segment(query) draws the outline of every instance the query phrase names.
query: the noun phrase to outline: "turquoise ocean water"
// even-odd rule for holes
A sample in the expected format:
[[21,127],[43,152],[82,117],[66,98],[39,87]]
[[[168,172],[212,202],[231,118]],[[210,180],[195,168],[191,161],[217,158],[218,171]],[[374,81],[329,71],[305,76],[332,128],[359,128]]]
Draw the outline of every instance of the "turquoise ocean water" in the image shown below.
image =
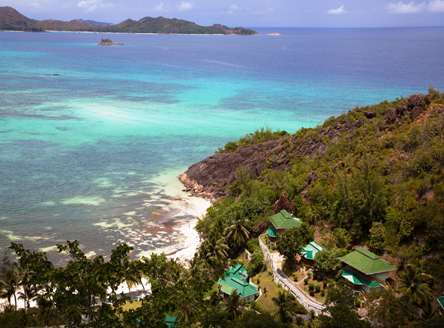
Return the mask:
[[[107,255],[117,242],[128,242],[135,230],[146,239],[154,238],[143,226],[154,219],[152,211],[170,201],[171,197],[164,188],[167,177],[176,176],[192,164],[214,153],[217,148],[263,126],[294,132],[301,127],[313,127],[332,115],[338,115],[353,108],[419,92],[426,93],[429,86],[444,91],[444,28],[384,29],[256,29],[261,33],[280,32],[282,36],[199,36],[60,33],[26,33],[0,32],[0,251],[6,249],[12,240],[34,250],[44,249],[67,240],[79,239],[85,250]],[[96,46],[102,37],[126,44],[118,47]],[[140,249],[149,250],[169,241],[166,237]]]

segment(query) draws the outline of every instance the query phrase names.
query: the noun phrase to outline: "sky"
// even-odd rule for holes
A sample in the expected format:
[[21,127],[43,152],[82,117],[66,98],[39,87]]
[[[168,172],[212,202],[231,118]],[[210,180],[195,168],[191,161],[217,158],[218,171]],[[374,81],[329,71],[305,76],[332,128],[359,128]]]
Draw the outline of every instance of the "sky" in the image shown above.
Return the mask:
[[248,27],[393,27],[444,26],[444,0],[421,0],[417,1],[379,0],[229,0],[225,1],[215,0],[0,0],[0,6],[10,6],[29,18],[40,20],[47,19],[56,19],[68,21],[74,19],[81,19],[112,23],[119,23],[129,18],[134,20],[138,20],[146,16],[185,19],[201,25],[210,25],[217,23],[233,27],[241,26]]

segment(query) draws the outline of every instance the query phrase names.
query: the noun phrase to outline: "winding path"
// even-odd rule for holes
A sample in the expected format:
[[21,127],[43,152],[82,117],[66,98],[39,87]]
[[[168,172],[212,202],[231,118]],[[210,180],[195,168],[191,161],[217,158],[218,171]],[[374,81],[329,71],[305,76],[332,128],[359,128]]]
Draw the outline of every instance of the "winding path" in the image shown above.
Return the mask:
[[[313,310],[317,316],[326,307],[323,303],[315,299],[309,295],[296,284],[296,283],[286,276],[282,270],[283,258],[280,254],[276,253],[271,254],[268,249],[263,243],[260,237],[258,238],[260,246],[265,258],[270,264],[274,275],[274,279],[276,283],[282,284],[284,288],[292,293],[305,308],[309,311]],[[308,276],[306,275],[302,280]]]

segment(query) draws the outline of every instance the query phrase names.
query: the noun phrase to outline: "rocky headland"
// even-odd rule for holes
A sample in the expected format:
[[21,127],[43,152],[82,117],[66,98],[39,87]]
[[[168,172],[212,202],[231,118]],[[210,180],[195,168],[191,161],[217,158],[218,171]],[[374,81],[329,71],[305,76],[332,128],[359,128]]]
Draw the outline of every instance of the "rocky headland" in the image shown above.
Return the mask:
[[[428,95],[411,95],[405,105],[399,105],[382,110],[369,106],[360,110],[353,122],[342,122],[340,117],[331,117],[318,129],[317,133],[301,133],[302,129],[293,135],[245,147],[235,151],[229,151],[219,152],[191,166],[180,176],[180,180],[186,185],[188,191],[214,201],[224,198],[230,195],[228,188],[236,179],[236,171],[241,167],[252,174],[254,179],[258,177],[267,169],[272,170],[282,170],[286,168],[292,159],[303,156],[309,158],[313,156],[322,157],[327,153],[328,149],[336,144],[339,139],[350,139],[353,132],[373,120],[381,135],[388,132],[398,122],[405,116],[413,120],[418,119],[421,113],[427,109],[431,102]],[[309,192],[311,183],[318,179],[317,173],[313,172],[306,177],[307,187],[301,194],[304,198]],[[332,171],[344,166],[344,161],[331,162]],[[444,110],[444,105],[436,109],[441,114]]]

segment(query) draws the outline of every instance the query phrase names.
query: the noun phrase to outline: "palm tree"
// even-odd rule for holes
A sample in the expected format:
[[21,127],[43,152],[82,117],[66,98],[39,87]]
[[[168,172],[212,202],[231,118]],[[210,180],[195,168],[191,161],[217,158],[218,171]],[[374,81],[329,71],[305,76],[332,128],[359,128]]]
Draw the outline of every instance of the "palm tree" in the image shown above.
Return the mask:
[[[248,239],[250,235],[250,234],[248,230],[244,225],[245,221],[239,218],[237,218],[233,223],[232,225],[228,226],[225,230],[226,238],[228,242],[236,246],[239,246],[245,243]],[[234,216],[238,217],[238,213]]]
[[432,279],[431,275],[423,273],[421,266],[409,265],[405,270],[400,279],[400,291],[404,293],[403,295],[411,304],[415,304],[419,305],[432,299],[432,294],[430,293],[430,289],[429,285],[425,281],[425,279]]
[[210,235],[201,248],[202,252],[201,257],[205,260],[212,262],[221,262],[225,261],[228,257],[228,252],[229,248],[224,239],[222,238],[218,238],[214,235]]
[[19,276],[17,270],[17,263],[9,261],[9,256],[5,255],[2,261],[2,266],[0,272],[0,298],[7,298],[9,304],[11,305],[11,297],[14,296],[15,304],[15,309],[17,309],[17,302],[16,291],[18,287],[19,283]]
[[30,307],[30,302],[38,296],[38,289],[34,287],[28,286],[23,285],[23,291],[18,292],[18,296],[19,295],[18,299],[23,299],[24,301],[24,308],[28,311]]
[[142,285],[144,292],[145,288],[142,282],[142,274],[134,265],[130,264],[130,265],[126,270],[124,274],[124,278],[127,284],[129,292],[130,294],[130,289],[138,284]]
[[438,309],[440,308],[433,309],[431,302],[426,302],[423,308],[421,309],[422,311],[421,315],[420,320],[424,322],[429,322],[438,315]]
[[241,306],[242,302],[241,297],[238,293],[236,289],[233,289],[231,295],[227,297],[226,302],[223,307],[224,309],[227,313],[230,320],[233,320],[240,316],[242,312]]
[[196,302],[192,302],[189,298],[184,298],[181,303],[179,309],[178,317],[177,317],[179,321],[184,322],[190,321],[191,320],[195,317],[197,317],[199,313]]
[[278,297],[273,297],[272,300],[278,307],[278,309],[274,316],[275,318],[279,318],[282,323],[288,323],[293,321],[292,313],[295,313],[297,306],[296,300],[294,296],[289,293],[285,291],[279,291]]

